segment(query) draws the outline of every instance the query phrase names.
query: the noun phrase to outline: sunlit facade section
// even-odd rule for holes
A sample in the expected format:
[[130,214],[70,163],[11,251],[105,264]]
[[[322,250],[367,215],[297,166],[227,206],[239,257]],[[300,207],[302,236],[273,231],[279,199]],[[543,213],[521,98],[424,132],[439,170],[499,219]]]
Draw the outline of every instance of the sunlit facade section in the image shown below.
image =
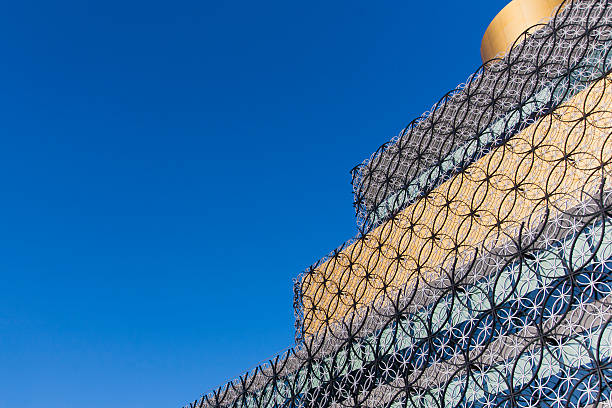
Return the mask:
[[612,150],[607,146],[612,118],[612,79],[608,77],[597,82],[480,159],[386,222],[357,240],[305,276],[301,287],[305,314],[303,323],[307,333],[315,333],[322,326],[338,320],[355,310],[375,301],[378,296],[402,288],[415,274],[425,279],[434,279],[466,250],[488,250],[516,237],[521,224],[533,216],[540,217],[547,210],[553,215],[580,201],[579,191],[598,187],[602,179],[612,177]]
[[[351,171],[358,234],[295,278],[294,297],[296,344],[242,375],[187,405],[191,408],[322,408],[333,407],[440,408],[445,407],[502,408],[612,408],[612,0],[514,0],[501,12],[485,35],[486,55],[496,55],[470,77]],[[512,32],[512,42],[495,30],[518,21]],[[509,17],[524,12],[520,20]]]

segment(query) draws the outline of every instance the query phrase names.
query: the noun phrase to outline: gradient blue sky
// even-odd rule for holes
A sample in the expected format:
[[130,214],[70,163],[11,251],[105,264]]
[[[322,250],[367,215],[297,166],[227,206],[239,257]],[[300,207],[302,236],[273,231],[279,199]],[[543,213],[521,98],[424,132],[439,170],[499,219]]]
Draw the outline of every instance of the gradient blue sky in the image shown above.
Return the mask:
[[355,233],[349,170],[474,71],[480,65],[479,44],[486,25],[507,1],[227,1],[31,1],[5,2],[0,11],[0,114],[0,407],[177,407],[293,344],[292,277]]

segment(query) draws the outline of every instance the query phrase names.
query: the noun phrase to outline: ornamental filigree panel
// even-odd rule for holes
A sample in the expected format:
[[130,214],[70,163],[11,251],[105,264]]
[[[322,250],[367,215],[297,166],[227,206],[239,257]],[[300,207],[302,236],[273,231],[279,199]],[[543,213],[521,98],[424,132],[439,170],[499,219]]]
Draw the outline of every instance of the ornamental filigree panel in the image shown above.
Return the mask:
[[585,187],[576,192],[583,199],[554,216],[547,210],[523,223],[515,238],[489,251],[470,251],[461,261],[438,271],[436,279],[424,279],[417,275],[399,291],[387,293],[384,301],[369,305],[308,337],[301,343],[193,403],[199,407],[485,407],[591,407],[610,400],[612,372],[612,188],[604,180],[592,189]]
[[191,403],[190,407],[210,408],[349,407],[513,407],[612,408],[612,1],[577,0],[564,2],[549,22],[521,36],[508,54],[483,66],[462,86],[453,91],[353,171],[353,186],[360,229],[357,236],[311,267],[295,280],[296,345]]
[[612,143],[609,139],[612,125],[612,78],[606,77],[580,92],[548,115],[537,121],[435,189],[370,232],[360,237],[305,274],[299,286],[303,313],[303,334],[308,335],[356,310],[373,302],[386,292],[398,290],[416,275],[424,279],[436,278],[439,270],[457,261],[462,252],[474,249],[487,250],[513,238],[525,219],[546,209],[554,215],[565,210],[568,205],[575,205],[579,197],[573,196],[584,186],[595,187],[602,178],[612,176]]
[[611,13],[608,1],[565,1],[548,25],[543,25],[530,35],[525,34],[517,39],[514,47],[504,58],[487,62],[463,84],[447,94],[426,113],[411,122],[399,135],[383,145],[368,159],[353,169],[354,202],[360,227],[366,231],[378,225],[398,209],[403,208],[486,153],[487,148],[503,143],[534,120],[547,114],[582,88],[603,75],[610,69]]

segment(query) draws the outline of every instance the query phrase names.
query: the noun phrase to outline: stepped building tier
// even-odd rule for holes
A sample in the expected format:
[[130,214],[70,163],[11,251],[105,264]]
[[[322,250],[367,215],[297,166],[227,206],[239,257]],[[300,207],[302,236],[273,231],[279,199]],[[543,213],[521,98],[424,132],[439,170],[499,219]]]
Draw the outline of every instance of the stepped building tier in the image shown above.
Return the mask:
[[462,85],[452,91],[352,171],[358,234],[295,278],[296,344],[263,364],[190,403],[189,407],[260,408],[295,407],[474,407],[612,407],[612,0],[514,0],[500,12],[486,31],[481,48],[484,64]]

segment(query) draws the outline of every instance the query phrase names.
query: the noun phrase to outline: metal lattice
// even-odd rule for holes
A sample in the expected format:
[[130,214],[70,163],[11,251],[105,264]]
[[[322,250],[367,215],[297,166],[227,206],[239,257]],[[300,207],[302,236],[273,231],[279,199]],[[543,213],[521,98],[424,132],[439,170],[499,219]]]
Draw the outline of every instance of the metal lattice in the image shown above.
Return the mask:
[[565,2],[551,21],[530,35],[526,33],[516,40],[516,46],[503,58],[487,62],[463,84],[448,93],[427,112],[414,120],[396,137],[384,144],[369,158],[352,170],[354,201],[360,227],[366,231],[378,225],[394,213],[410,204],[485,154],[489,149],[506,141],[534,120],[547,114],[573,94],[609,69],[609,63],[606,59],[611,40],[609,30],[609,5],[604,1],[581,2]]
[[610,407],[612,384],[612,95],[612,1],[576,0],[563,4],[552,20],[531,35],[524,35],[508,55],[484,65],[462,88],[456,89],[353,172],[356,204],[362,222],[359,234],[295,279],[297,345],[192,403],[191,407],[263,408],[272,407]]

